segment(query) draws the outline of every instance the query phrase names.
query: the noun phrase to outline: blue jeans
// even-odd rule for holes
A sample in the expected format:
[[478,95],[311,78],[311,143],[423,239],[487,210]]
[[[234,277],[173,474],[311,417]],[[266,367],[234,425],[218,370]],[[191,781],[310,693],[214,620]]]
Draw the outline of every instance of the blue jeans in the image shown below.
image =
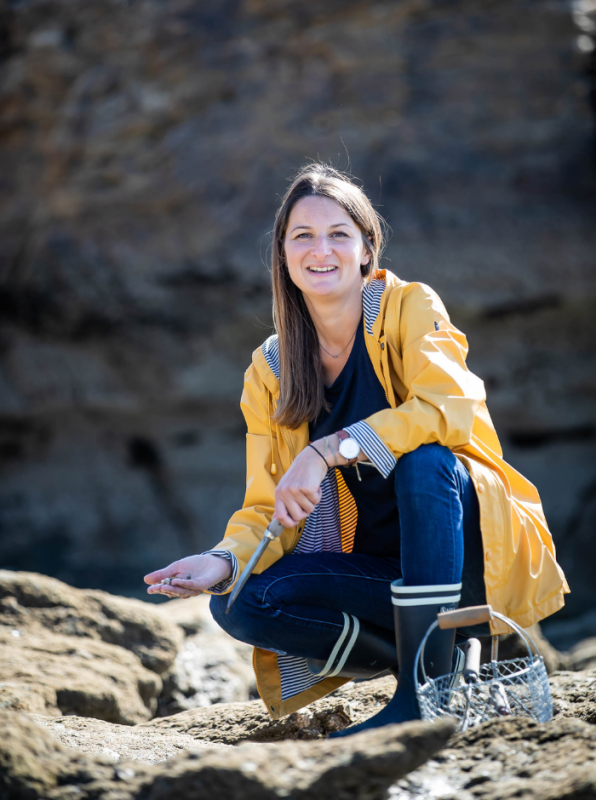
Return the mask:
[[[483,576],[483,551],[476,492],[467,470],[447,447],[428,443],[398,459],[395,474],[395,488],[400,530],[396,540],[396,557],[372,556],[360,553],[338,553],[290,554],[283,557],[261,574],[250,577],[230,612],[225,614],[228,596],[212,596],[210,607],[215,621],[235,638],[270,651],[308,658],[327,659],[344,627],[343,611],[384,629],[394,630],[390,583],[403,577],[405,585],[417,586],[462,583],[461,606],[486,603]],[[466,629],[466,635],[488,633],[487,626]]]

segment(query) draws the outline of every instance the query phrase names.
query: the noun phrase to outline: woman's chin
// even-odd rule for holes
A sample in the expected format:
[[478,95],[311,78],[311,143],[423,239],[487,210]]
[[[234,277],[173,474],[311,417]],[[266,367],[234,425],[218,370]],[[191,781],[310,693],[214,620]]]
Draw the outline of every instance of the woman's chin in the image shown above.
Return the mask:
[[315,273],[311,273],[305,278],[302,290],[305,294],[316,296],[326,296],[335,292],[341,289],[341,277],[338,269],[336,271],[319,274]]

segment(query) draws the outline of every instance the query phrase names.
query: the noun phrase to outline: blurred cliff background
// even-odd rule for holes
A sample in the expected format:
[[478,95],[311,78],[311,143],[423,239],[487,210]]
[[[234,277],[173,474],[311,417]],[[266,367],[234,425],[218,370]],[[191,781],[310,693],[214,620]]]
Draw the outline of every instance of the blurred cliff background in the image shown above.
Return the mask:
[[323,0],[14,0],[0,4],[0,255],[0,565],[49,574],[74,585],[143,597],[142,574],[216,542],[244,495],[244,424],[239,408],[242,378],[252,350],[271,333],[269,275],[264,264],[274,212],[289,175],[309,158],[322,158],[357,175],[393,230],[384,265],[406,280],[422,280],[435,288],[470,341],[469,365],[487,383],[488,403],[509,461],[538,485],[572,593],[563,615],[576,616],[595,608],[596,510],[596,251],[595,68],[596,1],[501,0],[479,4],[468,0]]

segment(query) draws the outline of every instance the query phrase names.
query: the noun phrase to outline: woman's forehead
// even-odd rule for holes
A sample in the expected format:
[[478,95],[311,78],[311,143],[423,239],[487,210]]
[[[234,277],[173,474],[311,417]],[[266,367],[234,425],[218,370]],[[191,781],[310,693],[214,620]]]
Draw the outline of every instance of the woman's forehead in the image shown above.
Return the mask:
[[321,196],[307,196],[297,201],[291,211],[288,221],[287,232],[298,226],[313,227],[328,227],[345,225],[354,226],[354,222],[348,213],[336,202],[330,198]]

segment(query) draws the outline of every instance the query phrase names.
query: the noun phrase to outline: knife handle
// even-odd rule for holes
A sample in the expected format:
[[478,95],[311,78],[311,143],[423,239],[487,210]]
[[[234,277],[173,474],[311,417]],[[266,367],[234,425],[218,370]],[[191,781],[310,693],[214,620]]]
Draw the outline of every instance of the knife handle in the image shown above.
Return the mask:
[[273,519],[269,525],[265,534],[270,539],[275,539],[279,538],[286,528],[282,524],[278,519]]

